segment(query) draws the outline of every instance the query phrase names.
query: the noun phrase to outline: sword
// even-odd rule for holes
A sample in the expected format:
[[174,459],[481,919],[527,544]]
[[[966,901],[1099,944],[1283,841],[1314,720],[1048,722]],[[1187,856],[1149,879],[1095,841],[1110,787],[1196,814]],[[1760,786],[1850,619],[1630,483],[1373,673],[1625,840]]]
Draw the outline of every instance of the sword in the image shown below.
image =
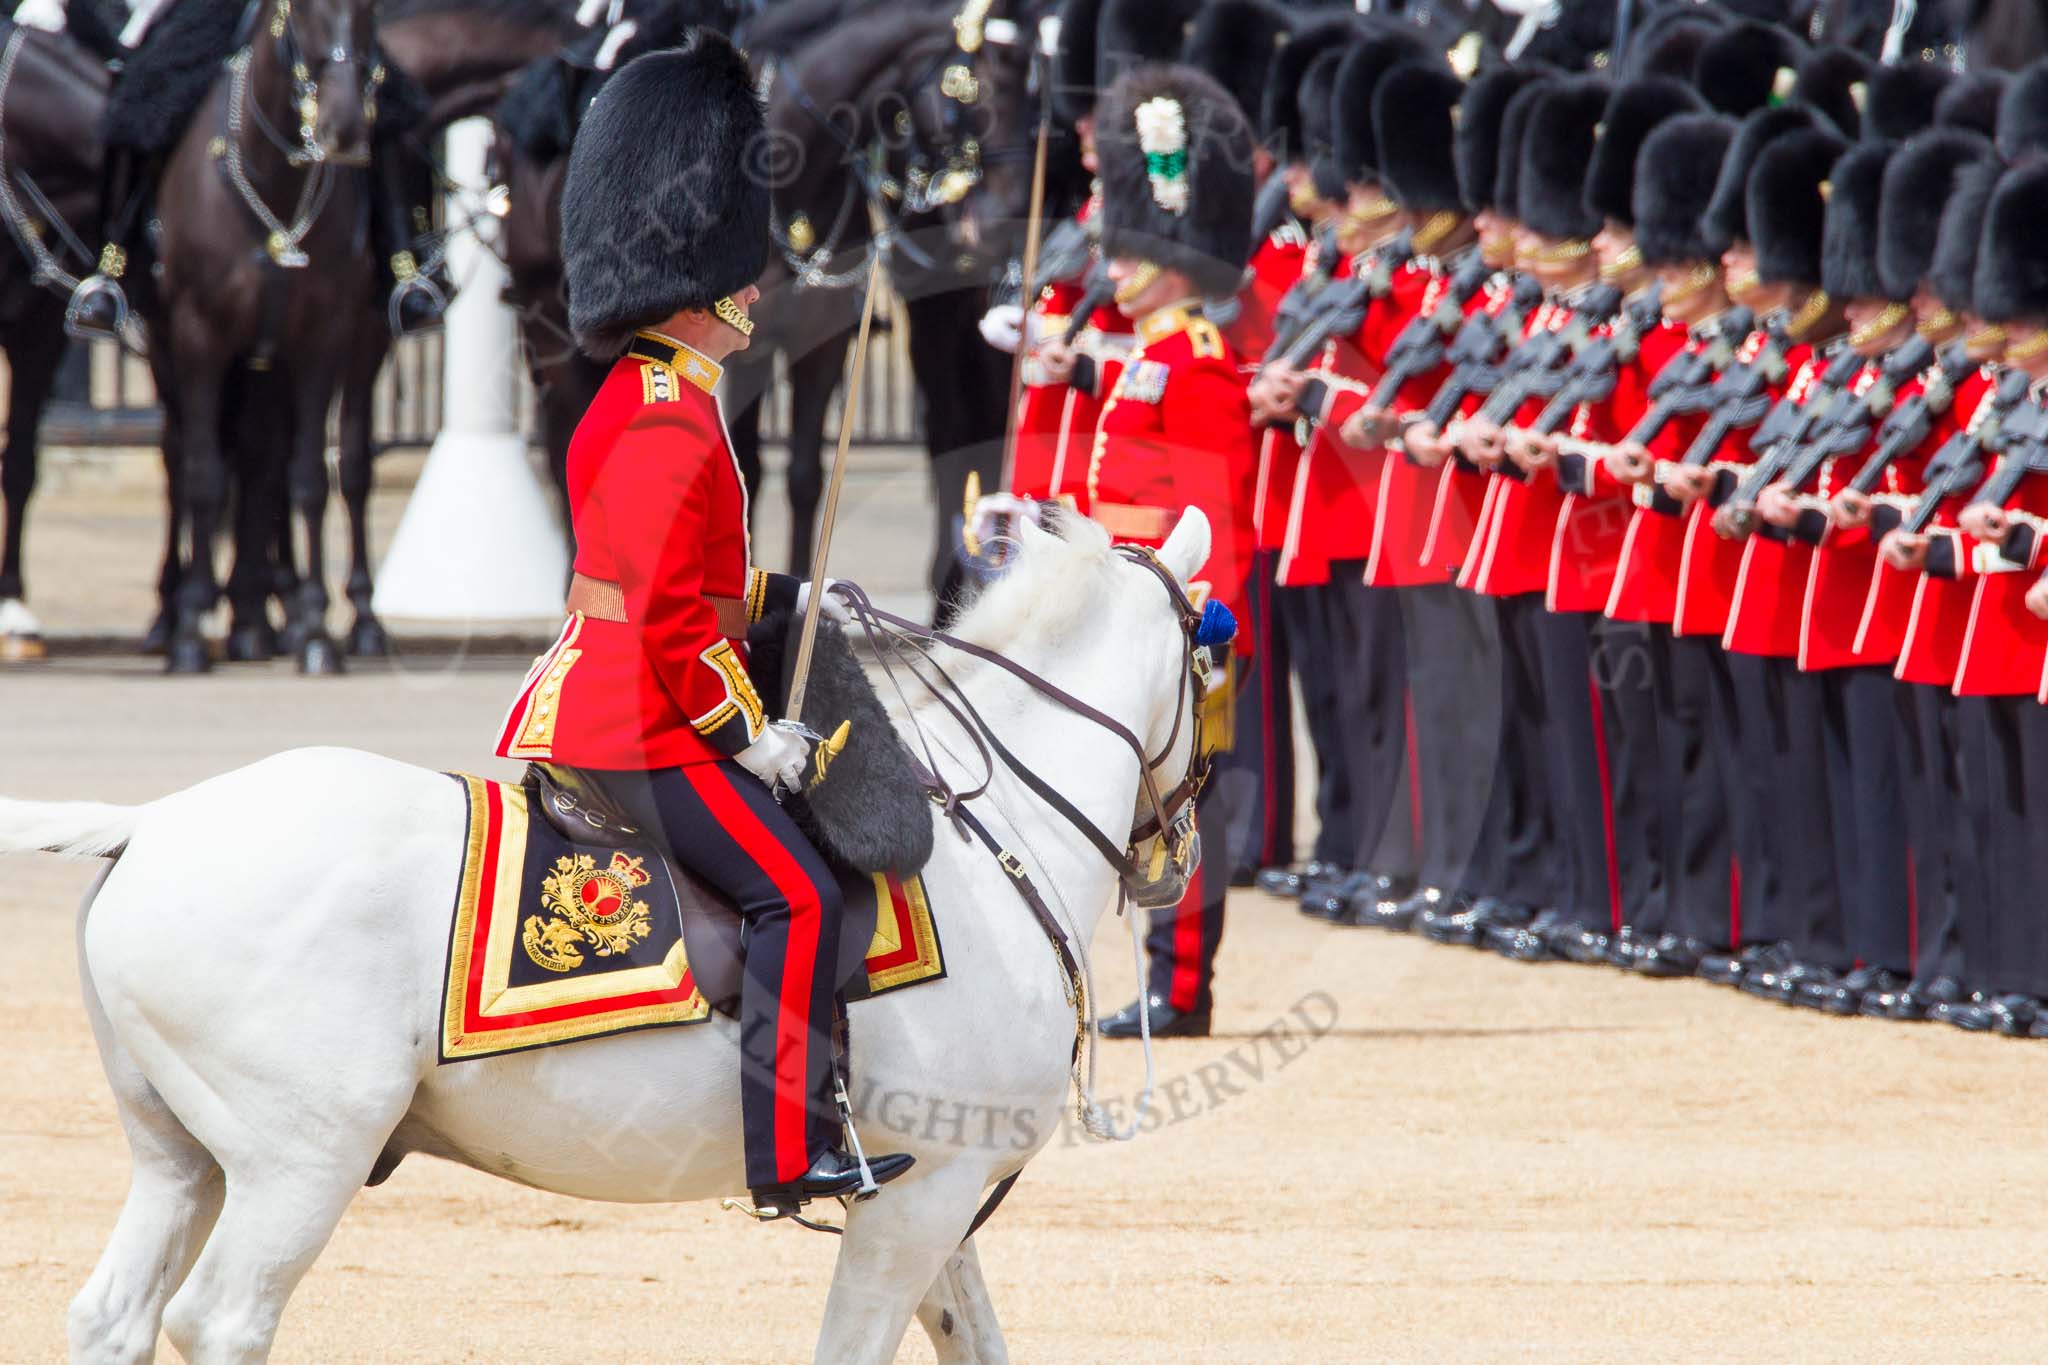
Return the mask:
[[851,365],[834,463],[827,488],[811,565],[811,588],[806,605],[787,706],[787,718],[800,723],[824,593],[824,570],[828,560],[839,500],[844,480],[852,432],[860,398],[879,281],[881,252],[871,248],[867,291]]
[[1023,260],[1020,299],[1023,311],[1017,349],[1013,355],[999,490],[1007,492],[1012,486],[1017,437],[1018,414],[1022,385],[1022,366],[1029,343],[1029,316],[1033,301],[1031,295],[1036,277],[1040,248],[1051,114],[1049,92],[1041,100]]

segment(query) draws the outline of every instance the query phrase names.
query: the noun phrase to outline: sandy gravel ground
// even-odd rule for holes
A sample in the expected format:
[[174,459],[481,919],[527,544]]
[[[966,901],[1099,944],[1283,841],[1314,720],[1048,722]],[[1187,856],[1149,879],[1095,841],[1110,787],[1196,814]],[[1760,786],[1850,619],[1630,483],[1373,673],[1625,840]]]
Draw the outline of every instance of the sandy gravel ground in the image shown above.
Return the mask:
[[[1158,1049],[1181,1118],[1127,1146],[1056,1140],[982,1238],[983,1259],[1017,1360],[1344,1361],[2039,1359],[2048,1329],[2048,1235],[2040,1231],[2048,1153],[2032,1122],[2047,1053],[2030,1044],[1789,1012],[1696,984],[1643,982],[1588,968],[1514,966],[1481,954],[1307,923],[1288,906],[1245,893],[1234,900],[1222,958],[1218,1038]],[[828,1239],[699,1207],[610,1207],[537,1194],[447,1165],[417,1159],[358,1201],[287,1312],[276,1359],[291,1362],[781,1361],[807,1358],[835,1246]],[[138,801],[292,743],[355,742],[430,765],[478,768],[517,661],[474,660],[306,684],[280,664],[178,685],[115,662],[76,660],[0,676],[0,791]],[[124,1194],[127,1157],[76,994],[71,918],[89,867],[18,857],[0,861],[0,1037],[0,1361],[61,1360],[65,1304],[87,1276]],[[1111,1054],[1126,1093],[1136,1087],[1136,1052]],[[903,1358],[931,1358],[915,1327]],[[1112,1005],[1126,998],[1121,975],[1106,973]]]

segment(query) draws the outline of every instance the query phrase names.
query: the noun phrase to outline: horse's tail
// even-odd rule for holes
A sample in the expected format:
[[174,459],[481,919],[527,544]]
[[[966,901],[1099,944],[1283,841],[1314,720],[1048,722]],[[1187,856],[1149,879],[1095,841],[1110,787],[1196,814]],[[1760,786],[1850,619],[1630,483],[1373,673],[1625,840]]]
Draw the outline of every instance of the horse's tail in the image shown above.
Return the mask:
[[77,857],[108,857],[121,853],[131,838],[143,808],[92,802],[31,802],[0,798],[0,853],[42,851]]

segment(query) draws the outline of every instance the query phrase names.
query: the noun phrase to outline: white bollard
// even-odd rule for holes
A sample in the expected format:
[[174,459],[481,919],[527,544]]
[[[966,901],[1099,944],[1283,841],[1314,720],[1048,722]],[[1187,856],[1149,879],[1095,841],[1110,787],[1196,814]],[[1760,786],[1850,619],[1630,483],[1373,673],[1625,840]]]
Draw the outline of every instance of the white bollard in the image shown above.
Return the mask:
[[[519,351],[515,312],[501,299],[507,275],[500,259],[466,231],[448,242],[449,271],[460,290],[446,313],[442,424],[376,580],[373,608],[381,618],[443,622],[554,621],[561,615],[570,563],[556,508],[517,426]],[[469,118],[452,125],[447,136],[447,171],[458,187],[448,198],[451,225],[475,215],[474,233],[496,237],[499,220],[481,210],[492,131],[486,118]]]

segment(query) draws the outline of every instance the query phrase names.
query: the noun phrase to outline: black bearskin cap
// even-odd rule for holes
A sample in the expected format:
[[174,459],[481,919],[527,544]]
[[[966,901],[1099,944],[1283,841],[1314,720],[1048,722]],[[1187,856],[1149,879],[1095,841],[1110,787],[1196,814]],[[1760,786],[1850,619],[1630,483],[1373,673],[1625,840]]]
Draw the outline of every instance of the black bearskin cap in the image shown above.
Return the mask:
[[2000,104],[1996,137],[1999,152],[2007,162],[2016,164],[2028,156],[2048,149],[2048,58],[2040,58],[2025,67],[2011,77]]
[[1305,105],[1302,96],[1307,73],[1320,54],[1341,49],[1359,35],[1359,26],[1352,18],[1336,18],[1308,24],[1296,29],[1275,55],[1265,83],[1262,107],[1256,112],[1261,140],[1282,162],[1307,160],[1309,142],[1303,125]]
[[1988,70],[1964,73],[1951,81],[1936,100],[1933,120],[1937,127],[1970,129],[1991,138],[1996,136],[1998,121],[1998,111],[2009,82],[2008,73]]
[[1524,86],[1510,98],[1500,124],[1497,159],[1493,182],[1494,198],[1492,208],[1511,218],[1518,218],[1521,211],[1520,181],[1524,163],[1522,153],[1531,116],[1537,104],[1564,79],[1558,76],[1546,75]]
[[1588,205],[1585,193],[1588,166],[1593,157],[1601,121],[1613,87],[1599,77],[1576,77],[1560,81],[1532,106],[1523,140],[1518,187],[1519,219],[1526,227],[1549,238],[1590,239],[1603,226],[1600,214]]
[[658,323],[685,309],[704,308],[757,280],[768,258],[770,199],[767,183],[753,170],[763,151],[765,120],[745,58],[723,36],[697,29],[684,47],[642,55],[616,71],[586,112],[569,155],[562,196],[562,247],[572,330],[580,346],[595,359],[611,360],[639,328]]
[[1701,225],[1717,256],[1736,240],[1750,241],[1745,191],[1750,174],[1758,155],[1771,142],[1790,133],[1824,126],[1820,117],[1801,105],[1785,105],[1759,110],[1741,121],[1723,158],[1720,172]]
[[1936,102],[1952,80],[1951,73],[1931,63],[1917,61],[1877,69],[1870,81],[1862,128],[1864,136],[1900,141],[1934,124]]
[[1467,86],[1459,106],[1454,153],[1461,199],[1475,212],[1496,204],[1499,155],[1505,113],[1514,96],[1536,76],[1531,70],[1509,66],[1500,66],[1479,75]]
[[1987,137],[1963,128],[1936,128],[1905,142],[1891,158],[1884,172],[1879,215],[1877,266],[1887,297],[1905,298],[1932,269],[1944,211],[1964,170],[1996,156]]
[[1299,121],[1303,150],[1317,195],[1330,202],[1341,202],[1345,196],[1345,180],[1336,155],[1333,122],[1334,88],[1347,48],[1337,48],[1323,51],[1311,62],[1302,78],[1297,92],[1300,106]]
[[1841,131],[1852,139],[1858,136],[1862,127],[1863,107],[1868,98],[1874,64],[1859,51],[1839,45],[1828,45],[1813,50],[1799,66],[1795,94],[1799,100],[1819,110]]
[[1559,11],[1555,22],[1540,28],[1516,59],[1526,63],[1545,63],[1566,71],[1581,71],[1595,64],[1597,58],[1611,48],[1614,38],[1616,6],[1606,0],[1559,0]]
[[1601,131],[1585,173],[1584,192],[1587,207],[1596,215],[1626,224],[1632,222],[1632,198],[1638,153],[1645,139],[1662,121],[1680,114],[1702,112],[1706,107],[1695,91],[1681,82],[1663,77],[1629,81],[1615,87],[1601,119]]
[[2048,322],[2048,236],[2040,228],[2048,219],[2048,159],[2036,158],[2006,171],[1995,184],[1985,213],[1972,290],[1976,314],[1990,323],[2015,321]]
[[1789,32],[1772,24],[1744,20],[1720,30],[1702,46],[1695,64],[1694,81],[1704,98],[1717,110],[1739,116],[1766,105],[1776,95],[1784,95],[1805,53],[1804,46]]
[[1104,0],[1061,0],[1058,13],[1059,24],[1055,50],[1051,61],[1053,88],[1052,95],[1055,113],[1070,126],[1083,118],[1093,109],[1097,93],[1095,81],[1098,31]]
[[1635,243],[1645,263],[1650,266],[1712,261],[1721,249],[1704,231],[1706,212],[1722,162],[1735,135],[1736,121],[1713,113],[1675,115],[1657,126],[1645,140],[1637,156],[1632,199]]
[[1836,299],[1884,299],[1902,302],[1913,294],[1912,284],[1900,292],[1888,287],[1880,267],[1881,205],[1884,173],[1899,144],[1888,142],[1864,142],[1852,146],[1835,163],[1829,174],[1824,219],[1821,284]]
[[1201,0],[1103,0],[1096,42],[1095,80],[1098,92],[1105,92],[1123,73],[1141,64],[1175,62],[1185,47]]
[[1433,61],[1404,63],[1385,74],[1374,95],[1373,125],[1376,132],[1381,182],[1387,193],[1406,210],[1420,214],[1462,210],[1463,202],[1455,166],[1454,147],[1457,134],[1457,110],[1466,85],[1442,65]]
[[1818,287],[1822,278],[1822,248],[1829,173],[1848,145],[1832,132],[1810,129],[1787,134],[1764,147],[1751,171],[1745,193],[1750,242],[1755,251],[1758,276],[1766,283],[1788,282]]
[[1952,310],[1981,314],[1976,305],[1974,281],[1983,238],[1982,228],[1990,201],[2004,167],[1993,157],[1967,165],[1958,172],[1948,203],[1943,207],[1934,256],[1928,279],[1938,298]]
[[1335,75],[1332,111],[1332,135],[1337,168],[1347,182],[1370,183],[1378,179],[1378,158],[1373,117],[1373,97],[1382,76],[1403,61],[1430,61],[1434,53],[1411,29],[1375,31],[1350,47]]
[[1198,12],[1181,57],[1182,62],[1210,75],[1229,92],[1249,119],[1261,114],[1267,78],[1280,47],[1287,37],[1287,20],[1277,9],[1261,0],[1211,0]]
[[1690,82],[1704,45],[1726,25],[1718,11],[1682,3],[1670,3],[1652,11],[1630,42],[1624,69],[1631,79],[1665,76]]
[[[1250,231],[1255,195],[1250,124],[1226,90],[1205,74],[1187,66],[1154,64],[1138,67],[1119,78],[1103,96],[1098,117],[1097,144],[1103,190],[1103,249],[1105,256],[1143,259],[1187,274],[1209,297],[1236,293],[1251,252]],[[1139,129],[1138,112],[1156,99],[1178,103],[1185,144],[1186,203],[1178,213],[1158,203]]]

